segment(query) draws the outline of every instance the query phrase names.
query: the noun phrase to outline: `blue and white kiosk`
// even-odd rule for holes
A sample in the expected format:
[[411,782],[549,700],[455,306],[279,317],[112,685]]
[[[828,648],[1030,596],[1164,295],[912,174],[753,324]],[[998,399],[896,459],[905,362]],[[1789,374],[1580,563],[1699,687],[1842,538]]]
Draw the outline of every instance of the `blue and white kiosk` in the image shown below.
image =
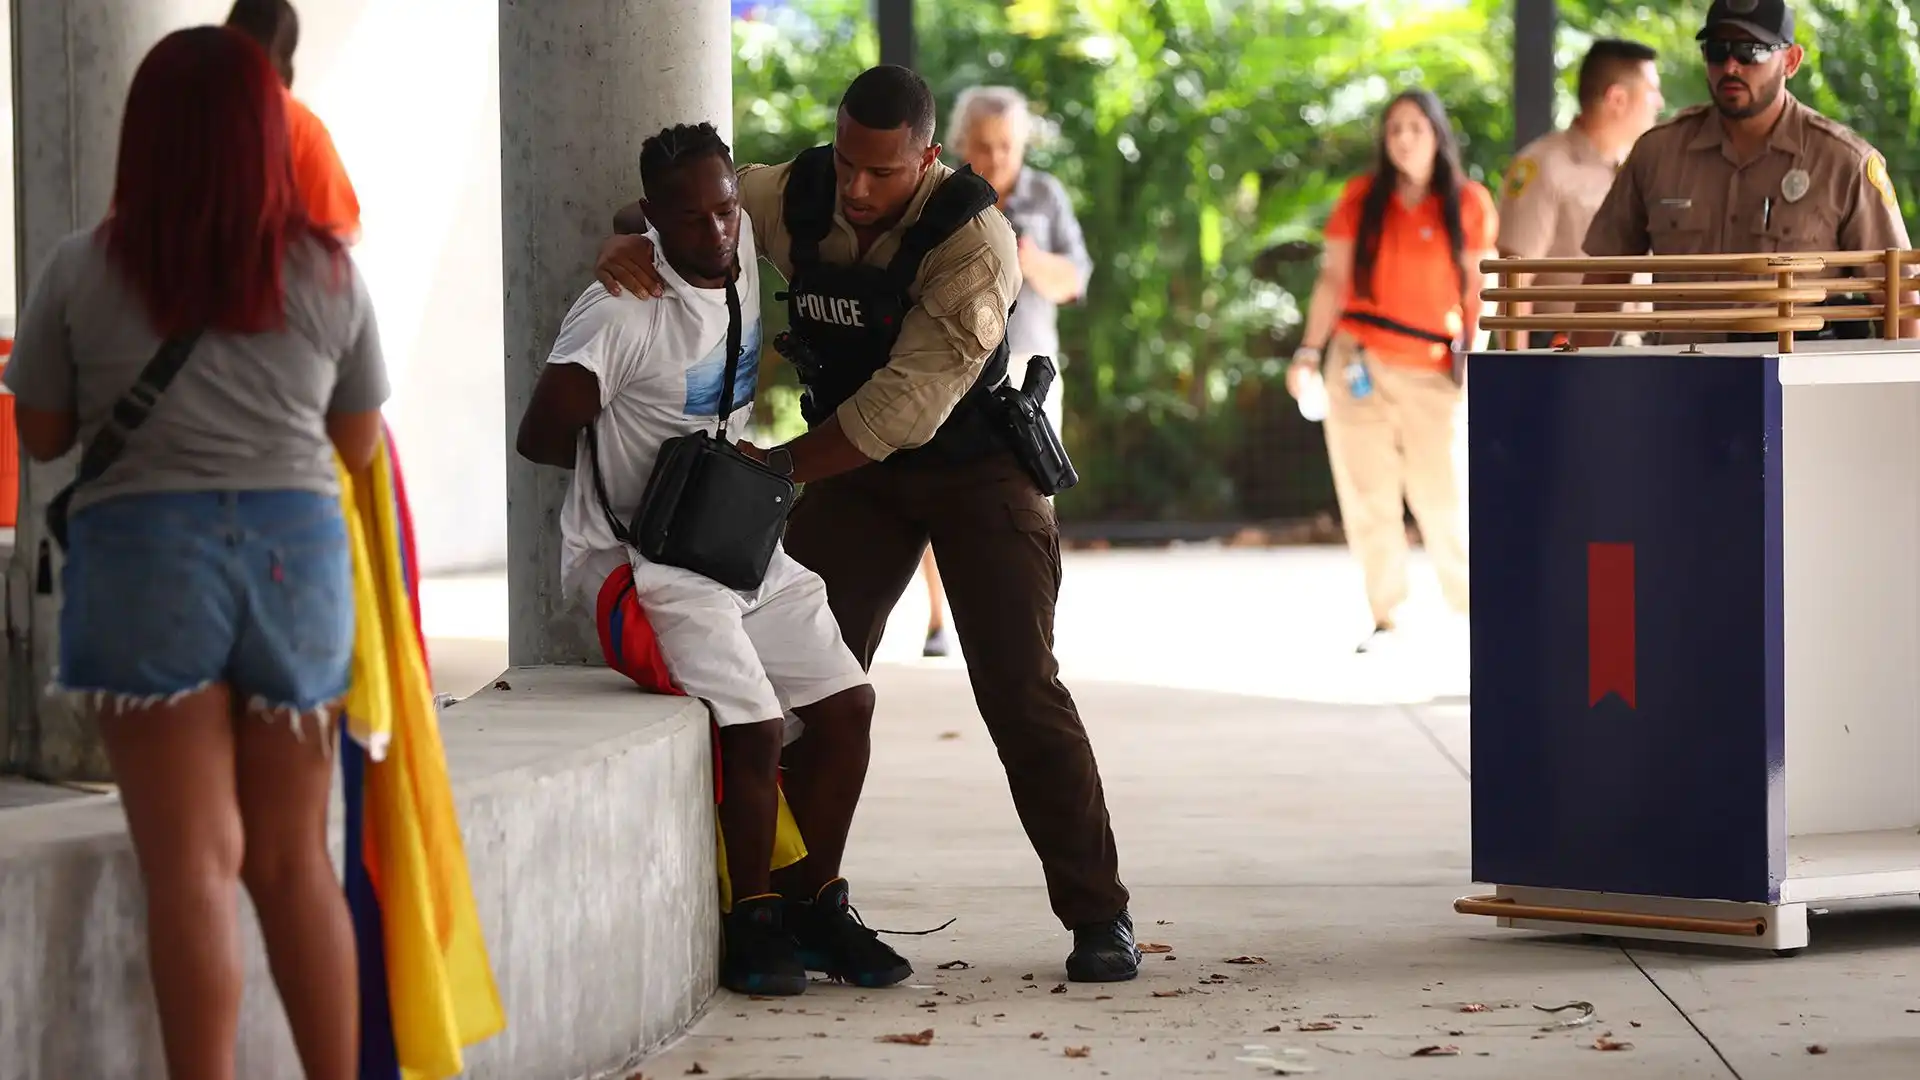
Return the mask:
[[[1920,340],[1795,341],[1793,336],[1841,320],[1877,319],[1897,333],[1885,304],[1817,307],[1842,280],[1816,276],[1837,266],[1883,280],[1920,252],[1488,261],[1503,314],[1486,319],[1488,328],[1773,334],[1772,342],[1479,353],[1469,360],[1473,716],[1472,857],[1474,878],[1493,892],[1456,901],[1459,913],[1494,917],[1505,927],[1797,950],[1809,942],[1808,911],[1839,901],[1920,894]],[[1508,274],[1564,272],[1715,276],[1707,282],[1514,288]],[[1506,316],[1514,300],[1657,301],[1658,312]]]

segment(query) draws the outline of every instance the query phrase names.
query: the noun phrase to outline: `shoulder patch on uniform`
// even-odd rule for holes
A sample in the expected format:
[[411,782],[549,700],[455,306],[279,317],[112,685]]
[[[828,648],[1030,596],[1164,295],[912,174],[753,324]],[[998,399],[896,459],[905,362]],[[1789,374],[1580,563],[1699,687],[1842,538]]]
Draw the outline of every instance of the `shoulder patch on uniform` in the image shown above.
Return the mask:
[[1891,210],[1898,210],[1898,200],[1890,181],[1883,156],[1879,152],[1875,151],[1868,154],[1864,166],[1865,176],[1870,185],[1879,193],[1885,206]]
[[1531,157],[1522,157],[1515,160],[1509,169],[1502,188],[1502,197],[1509,200],[1518,198],[1539,175],[1539,162]]
[[956,271],[948,275],[938,286],[933,297],[935,314],[964,312],[970,305],[970,296],[983,294],[991,297],[996,276],[995,269],[990,263],[990,250],[983,248]]

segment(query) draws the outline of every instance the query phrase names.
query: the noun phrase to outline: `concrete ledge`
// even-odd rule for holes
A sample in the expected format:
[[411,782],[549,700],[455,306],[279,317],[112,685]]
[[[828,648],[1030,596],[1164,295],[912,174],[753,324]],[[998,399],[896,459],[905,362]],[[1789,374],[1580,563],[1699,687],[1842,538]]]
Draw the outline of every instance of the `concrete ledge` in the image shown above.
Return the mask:
[[[624,678],[599,668],[528,668],[508,671],[503,682],[444,711],[442,729],[475,890],[510,1027],[468,1055],[471,1080],[574,1080],[615,1074],[683,1029],[716,989],[718,922],[709,732],[706,709],[692,700],[641,695]],[[162,1058],[145,953],[143,899],[120,808],[112,796],[89,796],[0,811],[0,1080],[148,1076]],[[264,1077],[298,1076],[299,1070],[249,907],[242,901],[247,991],[241,1020],[239,1075]]]

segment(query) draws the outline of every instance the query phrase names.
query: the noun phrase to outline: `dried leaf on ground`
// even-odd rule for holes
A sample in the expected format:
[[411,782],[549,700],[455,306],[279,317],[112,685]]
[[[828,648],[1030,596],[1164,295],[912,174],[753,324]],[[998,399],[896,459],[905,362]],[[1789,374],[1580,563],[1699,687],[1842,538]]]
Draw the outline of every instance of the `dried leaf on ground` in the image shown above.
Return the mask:
[[696,1062],[686,1071],[686,1075],[704,1075],[708,1072],[703,1066]]
[[958,740],[961,736],[958,731],[948,731],[942,733],[939,737],[941,741],[951,741]]
[[884,1035],[879,1037],[875,1040],[881,1043],[920,1046],[930,1046],[934,1040],[935,1030],[930,1028],[915,1034],[900,1034]]
[[1814,1044],[1807,1047],[1807,1053],[1811,1055],[1823,1055],[1829,1052],[1824,1045]]
[[1063,983],[1057,985],[1049,992],[1055,994],[1064,994],[1068,992],[1068,987]]
[[1030,1034],[1029,1038],[1033,1040],[1041,1040],[1046,1038],[1045,1032],[1035,1031]]
[[1031,982],[1035,981],[1035,975],[1032,973],[1028,973],[1021,976],[1022,981]]
[[1636,1028],[1642,1027],[1641,1022],[1635,1021],[1629,1021],[1631,1027]]
[[1616,1040],[1609,1036],[1603,1035],[1594,1042],[1593,1049],[1603,1051],[1620,1051],[1631,1050],[1633,1046],[1632,1042]]
[[1146,954],[1159,954],[1170,953],[1174,950],[1172,946],[1164,944],[1151,942],[1139,945],[1141,951]]
[[938,965],[938,970],[969,970],[972,966],[969,962],[962,960],[956,960]]
[[1265,958],[1249,955],[1243,955],[1236,957],[1227,959],[1223,962],[1230,964],[1247,965],[1265,965],[1269,963]]
[[929,1009],[933,1009],[938,1007],[940,1003],[929,1000],[921,1002],[916,1005],[917,1008]]
[[498,680],[492,685],[495,690],[510,691],[512,688],[506,680]]
[[1167,925],[1171,925],[1171,920],[1157,920],[1156,925],[1164,926]]
[[1262,1030],[1265,1032],[1263,1033],[1274,1033],[1281,1032],[1284,1028],[1280,1025],[1275,1025]]
[[1469,1003],[1460,1007],[1459,1011],[1463,1013],[1482,1013],[1490,1011],[1489,1007],[1484,1004],[1478,1003]]
[[1341,1026],[1337,1021],[1310,1021],[1301,1023],[1295,1030],[1302,1032],[1317,1032],[1337,1030]]
[[1152,996],[1156,998],[1171,998],[1181,996],[1188,992],[1184,987],[1179,989],[1158,991],[1153,991]]
[[1415,1050],[1411,1056],[1416,1057],[1451,1056],[1457,1056],[1461,1053],[1457,1046],[1449,1044],[1445,1045],[1431,1045]]
[[1069,1047],[1063,1048],[1064,1056],[1068,1058],[1087,1058],[1090,1054],[1092,1048],[1083,1046],[1084,1047]]
[[1113,999],[1111,995],[1098,995],[1092,1000],[1099,1001],[1108,1001]]

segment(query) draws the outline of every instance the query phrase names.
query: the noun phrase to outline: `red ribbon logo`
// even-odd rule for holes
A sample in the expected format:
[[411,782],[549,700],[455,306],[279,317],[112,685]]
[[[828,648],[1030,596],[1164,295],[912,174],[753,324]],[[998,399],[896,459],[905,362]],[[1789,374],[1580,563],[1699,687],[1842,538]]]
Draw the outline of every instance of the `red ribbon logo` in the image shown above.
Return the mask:
[[1588,611],[1589,707],[1596,705],[1609,694],[1617,695],[1629,708],[1636,707],[1635,595],[1635,548],[1631,543],[1590,543],[1588,547]]

